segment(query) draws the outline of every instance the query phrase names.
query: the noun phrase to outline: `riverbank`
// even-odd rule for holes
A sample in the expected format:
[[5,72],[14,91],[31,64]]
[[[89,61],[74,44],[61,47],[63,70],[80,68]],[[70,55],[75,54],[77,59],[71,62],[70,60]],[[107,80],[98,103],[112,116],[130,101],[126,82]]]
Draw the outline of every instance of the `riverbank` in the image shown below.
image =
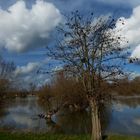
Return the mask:
[[74,135],[65,135],[57,134],[59,135],[55,134],[41,134],[27,133],[29,134],[25,133],[12,133],[0,132],[0,140],[88,140],[89,138],[89,136],[81,135],[78,136]]
[[[62,135],[58,134],[60,135],[54,134],[42,134],[26,133],[12,133],[0,132],[0,140],[90,140],[90,137],[85,135]],[[127,136],[111,135],[113,136],[109,136],[106,140],[140,140],[140,137]]]

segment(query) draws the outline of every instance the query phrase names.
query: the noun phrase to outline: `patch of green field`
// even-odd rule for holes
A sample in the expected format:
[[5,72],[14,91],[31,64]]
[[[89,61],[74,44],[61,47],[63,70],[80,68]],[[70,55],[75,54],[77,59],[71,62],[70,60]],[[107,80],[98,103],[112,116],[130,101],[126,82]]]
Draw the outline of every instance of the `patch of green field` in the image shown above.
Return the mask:
[[[90,137],[85,135],[63,135],[57,134],[59,135],[55,134],[42,134],[26,133],[12,133],[0,132],[0,140],[90,140]],[[140,137],[127,136],[111,135],[105,140],[140,140]]]
[[72,135],[63,135],[57,134],[59,135],[53,134],[41,134],[25,133],[2,133],[4,132],[0,133],[0,140],[89,140],[89,137],[84,135],[76,135],[78,136]]
[[106,140],[140,140],[140,137],[128,136],[123,136],[115,135],[111,135],[113,136],[108,136],[108,139]]

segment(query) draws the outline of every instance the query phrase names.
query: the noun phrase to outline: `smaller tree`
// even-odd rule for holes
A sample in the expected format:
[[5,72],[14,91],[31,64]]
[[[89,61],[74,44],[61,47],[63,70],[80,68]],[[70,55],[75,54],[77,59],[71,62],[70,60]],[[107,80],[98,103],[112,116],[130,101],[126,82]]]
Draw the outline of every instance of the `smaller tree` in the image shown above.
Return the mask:
[[6,96],[9,86],[9,81],[5,79],[0,79],[0,99],[1,99],[5,96]]
[[88,103],[85,96],[86,96],[83,88],[81,83],[78,81],[73,77],[66,76],[62,70],[61,72],[57,73],[55,79],[51,85],[46,85],[41,88],[38,92],[39,92],[38,96],[39,96],[40,101],[44,102],[48,108],[49,113],[50,112],[53,112],[52,115],[62,109],[67,108],[68,108],[74,111],[81,110],[85,109],[88,105]]
[[29,86],[29,91],[31,94],[32,95],[33,95],[36,89],[36,85],[34,83],[30,83]]
[[6,94],[6,92],[8,92],[8,90],[10,86],[9,87],[10,83],[10,80],[8,80],[12,77],[12,73],[15,69],[15,66],[13,62],[6,62],[1,56],[0,59],[0,96],[1,100]]
[[8,79],[11,75],[11,74],[15,69],[16,67],[14,63],[12,62],[6,62],[1,56],[0,59],[0,79]]

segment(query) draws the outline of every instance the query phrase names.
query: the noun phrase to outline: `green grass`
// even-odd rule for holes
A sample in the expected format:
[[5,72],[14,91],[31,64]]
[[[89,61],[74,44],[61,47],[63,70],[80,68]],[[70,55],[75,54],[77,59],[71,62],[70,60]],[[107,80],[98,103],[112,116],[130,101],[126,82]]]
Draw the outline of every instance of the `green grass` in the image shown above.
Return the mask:
[[115,135],[111,135],[113,136],[108,136],[108,139],[106,140],[140,140],[140,137],[128,136],[123,136]]
[[59,135],[55,134],[42,134],[26,133],[4,133],[6,132],[2,133],[4,132],[0,133],[0,140],[89,140],[89,137],[84,135],[77,135],[79,136],[71,135],[63,135],[57,134]]
[[[26,133],[12,133],[0,132],[0,140],[90,140],[90,137],[89,136],[81,135],[63,135],[57,134],[59,135],[55,134],[42,134]],[[140,140],[140,137],[124,136],[114,135],[110,135],[107,140]]]

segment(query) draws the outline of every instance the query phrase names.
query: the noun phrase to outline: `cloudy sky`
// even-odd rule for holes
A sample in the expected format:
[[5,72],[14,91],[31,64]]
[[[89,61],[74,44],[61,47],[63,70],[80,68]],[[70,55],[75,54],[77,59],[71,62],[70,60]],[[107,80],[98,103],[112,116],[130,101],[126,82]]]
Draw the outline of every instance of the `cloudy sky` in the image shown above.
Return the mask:
[[[23,82],[31,82],[36,81],[38,85],[42,85],[44,83],[48,81],[49,77],[48,75],[40,74],[35,74],[39,68],[46,68],[50,63],[54,63],[46,56],[45,52],[45,48],[49,43],[53,41],[54,31],[56,26],[64,21],[64,15],[69,14],[71,11],[78,10],[84,14],[91,12],[95,12],[96,16],[103,15],[107,15],[111,14],[116,18],[123,18],[125,22],[125,26],[123,29],[122,34],[129,40],[129,44],[132,49],[131,57],[136,57],[140,58],[140,0],[124,0],[126,1],[120,0],[0,0],[0,51],[2,56],[7,60],[14,61],[17,67],[15,71],[15,77]],[[139,66],[131,64],[128,68],[136,73],[140,73]],[[60,69],[60,66],[56,64],[56,69]],[[116,24],[119,26],[119,23]]]

